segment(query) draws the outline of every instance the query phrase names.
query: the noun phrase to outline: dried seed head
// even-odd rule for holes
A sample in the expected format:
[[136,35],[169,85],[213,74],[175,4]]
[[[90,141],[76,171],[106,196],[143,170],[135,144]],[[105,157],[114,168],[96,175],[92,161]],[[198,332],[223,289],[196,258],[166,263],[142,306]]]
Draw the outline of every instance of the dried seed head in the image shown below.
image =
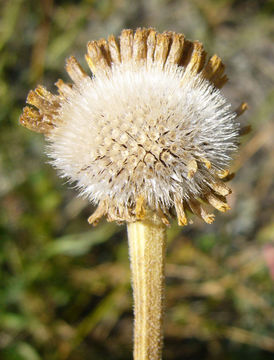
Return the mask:
[[226,172],[232,154],[237,148],[240,129],[236,117],[246,109],[245,103],[235,112],[231,111],[230,105],[219,91],[227,80],[221,59],[215,54],[206,63],[206,54],[201,43],[187,41],[183,35],[169,32],[161,34],[152,29],[137,29],[135,33],[131,30],[123,30],[118,41],[113,35],[106,40],[88,42],[87,62],[95,77],[88,76],[73,56],[68,60],[66,69],[74,84],[68,85],[59,80],[56,84],[60,95],[53,95],[40,86],[29,94],[27,102],[37,108],[26,107],[20,119],[21,123],[32,130],[44,133],[49,143],[47,150],[54,166],[59,170],[61,175],[77,183],[81,193],[100,206],[89,219],[89,223],[97,223],[101,216],[106,215],[109,221],[135,221],[145,216],[146,209],[158,211],[164,223],[168,223],[168,216],[174,207],[180,225],[187,225],[186,208],[210,224],[215,218],[201,207],[201,200],[221,211],[229,209],[225,198],[230,192],[220,174]]

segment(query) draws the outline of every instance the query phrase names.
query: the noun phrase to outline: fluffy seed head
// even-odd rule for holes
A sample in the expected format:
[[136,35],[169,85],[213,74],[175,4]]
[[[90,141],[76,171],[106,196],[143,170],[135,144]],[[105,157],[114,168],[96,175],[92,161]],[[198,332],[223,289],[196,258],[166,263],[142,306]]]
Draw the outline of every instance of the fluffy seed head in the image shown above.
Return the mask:
[[107,215],[108,220],[133,221],[144,217],[147,209],[158,211],[164,223],[168,223],[168,215],[175,208],[180,226],[187,224],[186,208],[209,223],[215,218],[201,206],[201,201],[208,203],[222,212],[227,210],[226,197],[231,191],[224,183],[222,177],[237,146],[240,127],[235,119],[246,106],[242,105],[237,112],[231,111],[230,105],[219,90],[227,80],[221,60],[215,55],[206,62],[206,54],[199,42],[189,43],[182,34],[170,33],[159,34],[152,29],[137,29],[135,33],[124,29],[118,41],[112,36],[107,40],[89,42],[86,60],[94,76],[88,76],[73,56],[67,61],[67,71],[75,84],[67,85],[60,80],[56,83],[60,95],[53,95],[41,87],[29,93],[27,102],[39,109],[26,107],[20,121],[25,127],[44,133],[48,141],[47,152],[61,175],[76,183],[82,194],[98,205],[96,212],[89,218],[89,223],[96,223],[102,215]]

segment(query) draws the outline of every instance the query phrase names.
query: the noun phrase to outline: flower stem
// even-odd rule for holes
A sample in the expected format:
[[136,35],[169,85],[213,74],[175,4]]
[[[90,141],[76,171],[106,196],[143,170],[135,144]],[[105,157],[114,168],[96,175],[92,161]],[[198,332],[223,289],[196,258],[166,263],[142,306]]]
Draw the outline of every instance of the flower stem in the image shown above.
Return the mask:
[[128,224],[128,235],[132,277],[132,282],[134,301],[134,314],[135,318],[134,325],[134,360],[161,360],[163,336],[163,319],[164,287],[164,277],[166,238],[166,227],[156,214],[152,214],[150,218]]

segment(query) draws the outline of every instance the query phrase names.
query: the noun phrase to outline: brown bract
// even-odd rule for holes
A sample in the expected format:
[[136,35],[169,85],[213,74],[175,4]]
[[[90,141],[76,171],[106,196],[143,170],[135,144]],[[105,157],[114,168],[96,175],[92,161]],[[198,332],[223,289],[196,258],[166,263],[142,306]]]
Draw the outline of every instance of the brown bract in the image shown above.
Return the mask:
[[[111,35],[107,40],[91,41],[87,44],[86,61],[91,71],[95,76],[101,72],[108,72],[114,64],[122,64],[129,61],[153,63],[163,68],[168,64],[183,67],[187,67],[191,76],[199,74],[217,88],[221,88],[228,80],[224,73],[225,67],[219,56],[214,55],[207,59],[207,54],[200,42],[186,40],[184,35],[173,32],[158,33],[153,29],[139,29],[135,30],[123,30],[118,39]],[[62,102],[69,97],[73,89],[73,85],[65,84],[62,80],[58,80],[56,84],[59,95],[53,95],[41,86],[29,92],[27,99],[27,103],[33,106],[25,106],[19,122],[28,129],[42,133],[47,137],[60,120],[58,116],[58,111]],[[215,215],[209,214],[201,204],[209,204],[223,213],[229,209],[226,198],[231,191],[224,182],[230,180],[233,175],[226,171],[214,175],[214,180],[210,185],[210,192],[205,193],[198,199],[183,200],[175,195],[173,208],[159,207],[152,210],[158,212],[164,224],[169,224],[169,216],[176,210],[179,225],[186,225],[188,221],[185,209],[201,218],[208,223],[212,223]],[[107,198],[100,202],[97,209],[89,219],[90,223],[96,224],[102,216],[106,215],[108,220],[121,222],[126,221],[132,222],[145,217],[147,210],[146,198],[140,193],[129,206],[120,205]],[[74,57],[70,57],[67,62],[66,69],[70,77],[75,84],[79,84],[89,76],[82,68]],[[191,159],[187,165],[187,177],[191,179],[200,167],[211,168],[211,163],[207,158]],[[246,103],[242,103],[235,111],[238,117],[247,109]],[[249,127],[242,127],[240,135],[247,133]],[[162,156],[169,156],[168,152]]]

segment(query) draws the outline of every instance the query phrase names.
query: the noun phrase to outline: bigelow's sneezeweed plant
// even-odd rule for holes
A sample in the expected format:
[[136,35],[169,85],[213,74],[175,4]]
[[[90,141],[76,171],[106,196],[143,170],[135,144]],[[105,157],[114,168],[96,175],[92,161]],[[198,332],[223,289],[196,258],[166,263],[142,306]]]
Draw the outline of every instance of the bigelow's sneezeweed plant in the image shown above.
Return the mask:
[[66,69],[74,84],[66,84],[61,80],[57,80],[58,95],[54,95],[41,86],[30,92],[26,101],[32,106],[26,106],[20,120],[21,124],[32,130],[43,133],[47,141],[47,152],[53,164],[62,176],[76,183],[82,194],[99,207],[87,221],[95,225],[104,214],[108,221],[127,222],[133,286],[135,322],[134,329],[134,358],[138,360],[161,359],[162,341],[163,299],[166,225],[176,212],[179,225],[188,225],[188,214],[193,213],[208,223],[213,223],[214,215],[208,212],[208,205],[222,212],[229,210],[226,197],[231,192],[225,182],[232,177],[228,170],[229,163],[238,146],[239,136],[247,129],[241,128],[236,118],[246,109],[246,103],[241,104],[235,112],[219,90],[227,81],[222,61],[216,54],[206,61],[206,53],[199,41],[189,42],[183,35],[172,32],[158,33],[153,29],[138,29],[134,31],[123,30],[118,40],[112,35],[106,40],[88,42],[86,60],[92,72],[92,77],[85,72],[74,57],[68,59]]

